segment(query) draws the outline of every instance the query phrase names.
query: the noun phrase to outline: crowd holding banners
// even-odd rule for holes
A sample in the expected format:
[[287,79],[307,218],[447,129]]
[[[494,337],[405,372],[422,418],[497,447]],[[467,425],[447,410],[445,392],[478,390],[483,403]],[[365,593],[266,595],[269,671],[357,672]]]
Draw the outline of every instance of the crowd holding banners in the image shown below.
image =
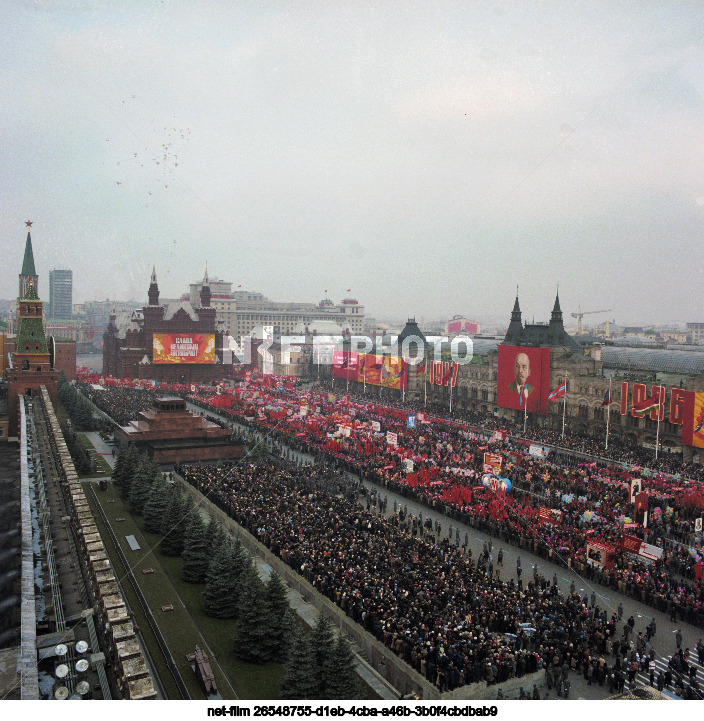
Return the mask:
[[[573,671],[612,689],[623,688],[630,660],[627,636],[620,634],[619,618],[572,592],[566,595],[535,569],[534,578],[526,583],[500,580],[486,549],[474,563],[470,555],[449,539],[434,537],[432,523],[398,511],[387,518],[363,509],[349,493],[350,478],[330,476],[326,467],[301,467],[272,459],[254,464],[240,464],[230,468],[187,463],[176,467],[179,473],[342,610],[443,692],[481,681],[491,685],[543,669],[566,681]],[[699,683],[682,677],[682,696],[700,698]]]
[[[665,610],[672,606],[681,618],[704,626],[704,593],[698,549],[677,543],[655,561],[617,552],[613,569],[587,565],[587,543],[600,543],[620,550],[625,524],[632,524],[636,510],[630,500],[631,482],[636,475],[651,498],[651,512],[647,527],[628,531],[662,549],[663,541],[690,538],[699,511],[692,501],[702,497],[701,478],[644,471],[641,467],[589,463],[568,467],[525,455],[526,440],[495,441],[492,427],[472,426],[453,419],[433,417],[413,430],[407,427],[408,404],[398,408],[354,396],[342,407],[324,388],[303,389],[292,383],[251,373],[249,381],[218,395],[217,389],[201,387],[191,399],[230,418],[255,427],[292,446],[313,453],[325,453],[341,465],[368,479],[450,514],[458,520],[478,526],[513,543],[584,571],[587,575]],[[514,489],[500,500],[481,487],[483,452],[489,448],[505,457],[503,473]],[[541,525],[538,505],[562,508],[560,524]],[[397,446],[386,442],[388,432],[396,434]],[[405,473],[406,460],[413,460],[413,472]]]

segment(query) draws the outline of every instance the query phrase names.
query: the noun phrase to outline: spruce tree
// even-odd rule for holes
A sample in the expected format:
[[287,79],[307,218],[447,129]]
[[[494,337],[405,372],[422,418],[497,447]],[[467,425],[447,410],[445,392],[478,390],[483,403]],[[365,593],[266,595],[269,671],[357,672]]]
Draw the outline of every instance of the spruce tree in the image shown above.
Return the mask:
[[140,455],[136,447],[132,443],[126,447],[124,466],[120,469],[120,473],[119,477],[115,479],[118,486],[121,498],[128,499],[133,479],[136,473]]
[[266,627],[266,613],[263,602],[265,590],[264,584],[259,577],[253,560],[246,570],[239,607],[237,629],[234,639],[234,654],[241,660],[253,663],[264,663],[271,660],[268,651],[265,647],[265,642],[268,631]]
[[317,694],[318,689],[315,656],[308,635],[295,623],[292,630],[288,645],[286,667],[287,672],[281,683],[281,698],[288,700],[311,700],[319,698]]
[[74,409],[73,419],[75,419],[76,427],[81,430],[93,430],[94,426],[93,409],[89,401],[82,396],[77,396],[77,402]]
[[140,458],[131,484],[128,498],[130,510],[137,515],[142,515],[154,478],[154,465],[152,460],[145,451]]
[[182,580],[189,583],[201,583],[205,582],[208,571],[209,556],[206,541],[205,527],[199,509],[195,509],[191,514],[185,536],[183,555],[184,560],[181,575]]
[[331,622],[323,613],[318,612],[315,626],[311,638],[311,642],[316,664],[316,681],[318,698],[324,699],[329,698],[327,694],[327,686],[326,669],[330,662],[334,647],[335,641]]
[[80,473],[85,474],[91,472],[92,468],[91,460],[86,449],[80,441],[76,438],[74,449],[75,455],[74,457],[77,469]]
[[171,499],[161,527],[162,539],[160,545],[160,552],[167,556],[180,556],[183,552],[187,518],[190,519],[191,503],[190,498],[183,494],[177,486],[173,486],[171,492]]
[[127,448],[128,448],[127,444],[123,442],[120,446],[118,450],[114,466],[112,472],[112,479],[115,486],[119,488],[126,464]]
[[214,558],[220,545],[226,540],[227,536],[220,522],[219,523],[211,513],[206,528],[206,543],[209,550],[210,559]]
[[284,661],[286,657],[288,639],[295,621],[294,613],[288,599],[288,590],[278,573],[272,571],[265,588],[264,603],[266,615],[266,628],[268,633],[264,643],[267,652],[271,660]]
[[238,605],[236,613],[239,613],[239,600],[242,595],[247,576],[248,569],[251,564],[251,557],[237,536],[231,543],[231,564],[234,581],[234,591],[235,595],[238,600]]
[[170,497],[169,487],[163,479],[158,479],[152,484],[147,501],[144,507],[144,530],[150,533],[160,533],[162,524],[169,505]]
[[238,587],[241,581],[238,574],[238,570],[233,561],[233,545],[227,540],[220,544],[209,566],[205,589],[203,593],[204,601],[204,609],[208,615],[218,618],[233,618],[237,616],[239,602]]
[[349,640],[339,635],[331,654],[328,665],[324,670],[326,685],[326,697],[330,699],[358,699],[361,695],[361,687],[355,668],[354,655]]

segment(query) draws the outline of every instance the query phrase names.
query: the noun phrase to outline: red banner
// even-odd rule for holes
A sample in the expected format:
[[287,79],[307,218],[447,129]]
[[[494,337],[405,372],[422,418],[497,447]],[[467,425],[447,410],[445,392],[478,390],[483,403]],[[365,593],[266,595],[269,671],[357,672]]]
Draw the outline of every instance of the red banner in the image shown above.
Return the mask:
[[541,524],[560,524],[562,519],[562,511],[543,506],[539,506],[539,519]]

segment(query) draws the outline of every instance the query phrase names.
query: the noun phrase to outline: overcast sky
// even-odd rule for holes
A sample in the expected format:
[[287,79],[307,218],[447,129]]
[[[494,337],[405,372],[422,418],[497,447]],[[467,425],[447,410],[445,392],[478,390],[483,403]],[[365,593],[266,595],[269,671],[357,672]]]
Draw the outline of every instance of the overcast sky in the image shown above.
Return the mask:
[[54,267],[74,270],[74,300],[145,297],[153,263],[163,297],[176,297],[201,278],[207,261],[210,274],[284,302],[355,296],[374,316],[509,318],[517,285],[525,319],[548,320],[558,281],[563,311],[613,309],[593,319],[632,323],[704,320],[704,5],[700,2],[402,2],[147,2],[4,2],[0,68],[0,258],[0,297],[15,298],[29,218],[41,296],[48,301],[48,272]]

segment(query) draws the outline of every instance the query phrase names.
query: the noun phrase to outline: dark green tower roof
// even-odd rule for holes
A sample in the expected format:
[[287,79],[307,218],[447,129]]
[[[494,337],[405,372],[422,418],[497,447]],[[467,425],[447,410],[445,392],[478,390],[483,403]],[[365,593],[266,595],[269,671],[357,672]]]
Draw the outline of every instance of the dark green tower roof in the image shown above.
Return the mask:
[[30,232],[28,232],[27,235],[25,250],[21,274],[25,276],[36,276]]

